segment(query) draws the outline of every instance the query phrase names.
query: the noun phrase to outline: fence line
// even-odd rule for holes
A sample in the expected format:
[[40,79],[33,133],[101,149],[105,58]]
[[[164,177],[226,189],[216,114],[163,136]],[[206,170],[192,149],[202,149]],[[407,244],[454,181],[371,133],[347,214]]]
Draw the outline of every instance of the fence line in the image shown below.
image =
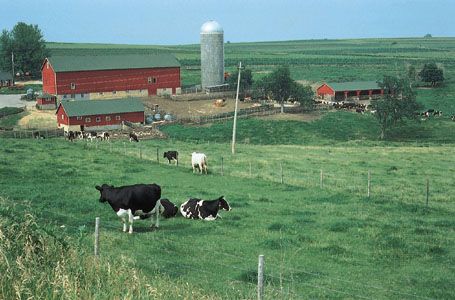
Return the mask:
[[57,129],[54,128],[50,129],[32,129],[24,130],[26,129],[14,130],[0,130],[0,138],[12,138],[18,139],[41,138],[49,138],[60,137],[64,136],[64,132],[63,129]]

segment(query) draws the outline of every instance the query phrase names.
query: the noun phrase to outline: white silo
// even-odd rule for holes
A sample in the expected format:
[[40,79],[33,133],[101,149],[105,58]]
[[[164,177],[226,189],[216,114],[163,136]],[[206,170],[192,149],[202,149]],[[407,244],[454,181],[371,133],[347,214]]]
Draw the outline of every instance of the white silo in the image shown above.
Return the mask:
[[218,22],[211,20],[202,25],[200,34],[201,38],[201,83],[203,88],[213,86],[224,84],[224,34],[223,29]]

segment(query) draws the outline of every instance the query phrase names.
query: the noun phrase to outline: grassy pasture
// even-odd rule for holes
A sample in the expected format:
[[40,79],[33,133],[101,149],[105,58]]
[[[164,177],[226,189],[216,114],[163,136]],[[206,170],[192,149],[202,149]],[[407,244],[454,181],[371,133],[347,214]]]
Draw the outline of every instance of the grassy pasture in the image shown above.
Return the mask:
[[[453,194],[455,157],[450,146],[417,147],[407,144],[396,147],[376,145],[342,143],[333,145],[238,145],[238,155],[231,157],[229,144],[209,142],[199,143],[171,140],[151,140],[136,144],[120,141],[87,145],[80,142],[70,143],[61,139],[35,141],[3,139],[0,145],[0,194],[16,205],[16,212],[27,206],[36,214],[40,226],[52,226],[58,234],[80,239],[76,249],[91,253],[93,225],[95,216],[101,216],[101,257],[119,262],[125,259],[147,277],[160,276],[194,287],[210,298],[254,298],[258,253],[266,256],[266,296],[273,298],[453,298],[455,233]],[[163,195],[178,205],[191,196],[209,198],[225,195],[233,207],[231,212],[222,213],[223,218],[215,222],[201,222],[177,218],[161,221],[162,228],[153,232],[148,229],[149,222],[135,222],[136,233],[131,236],[121,233],[121,225],[109,207],[98,202],[99,195],[93,186],[104,182],[120,185],[142,182],[157,182],[163,187]],[[210,174],[205,176],[191,174],[188,155],[196,149],[208,153]],[[170,166],[160,156],[160,164],[156,163],[156,147],[161,153],[168,149],[177,149],[181,154],[180,167]],[[366,198],[366,170],[372,170],[372,198]],[[430,206],[425,206],[425,178],[431,178]],[[324,169],[326,176],[323,190],[319,185],[319,169]],[[279,163],[283,164],[285,185],[279,184]],[[224,157],[224,176],[220,175],[220,157]],[[248,172],[252,162],[252,177]],[[139,146],[143,160],[139,159]]]

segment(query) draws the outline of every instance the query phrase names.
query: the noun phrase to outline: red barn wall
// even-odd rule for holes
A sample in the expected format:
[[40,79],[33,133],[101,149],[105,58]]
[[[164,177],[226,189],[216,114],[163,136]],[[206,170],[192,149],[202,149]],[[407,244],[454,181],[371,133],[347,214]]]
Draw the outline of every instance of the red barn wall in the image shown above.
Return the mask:
[[[57,89],[59,95],[104,92],[122,91],[131,90],[148,90],[148,95],[155,95],[158,88],[172,88],[173,92],[180,86],[180,67],[173,67],[171,68],[152,68],[138,69],[116,70],[79,71],[75,72],[61,72],[57,73]],[[148,83],[148,77],[156,77],[156,83]],[[71,83],[75,83],[75,88],[71,90]]]
[[332,97],[335,93],[334,90],[327,85],[328,84],[323,84],[322,86],[317,89],[317,94],[318,96],[327,95],[332,95]]
[[46,93],[55,95],[57,93],[56,86],[55,87],[56,82],[55,73],[51,65],[49,64],[48,63],[47,59],[46,59],[42,67],[42,74],[43,88],[43,92]]

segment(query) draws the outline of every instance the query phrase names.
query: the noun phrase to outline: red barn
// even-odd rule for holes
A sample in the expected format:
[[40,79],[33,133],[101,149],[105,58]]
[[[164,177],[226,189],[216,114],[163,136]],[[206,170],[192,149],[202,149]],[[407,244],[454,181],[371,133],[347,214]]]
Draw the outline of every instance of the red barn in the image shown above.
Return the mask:
[[119,129],[124,121],[135,123],[145,123],[144,104],[138,99],[130,98],[132,99],[95,100],[91,101],[69,101],[65,100],[60,103],[56,112],[58,127],[62,128],[66,131],[82,131],[87,129],[92,130],[106,130]]
[[56,95],[59,100],[66,99],[87,100],[120,98],[167,94],[180,94],[180,64],[173,55],[162,53],[156,54],[99,55],[65,55],[46,58],[41,67],[43,86],[43,92]]
[[325,83],[318,88],[317,89],[317,96],[321,98],[335,101],[346,100],[350,98],[356,98],[356,100],[365,99],[370,99],[378,95],[383,95],[383,91],[376,81],[357,81],[355,82],[331,83]]

